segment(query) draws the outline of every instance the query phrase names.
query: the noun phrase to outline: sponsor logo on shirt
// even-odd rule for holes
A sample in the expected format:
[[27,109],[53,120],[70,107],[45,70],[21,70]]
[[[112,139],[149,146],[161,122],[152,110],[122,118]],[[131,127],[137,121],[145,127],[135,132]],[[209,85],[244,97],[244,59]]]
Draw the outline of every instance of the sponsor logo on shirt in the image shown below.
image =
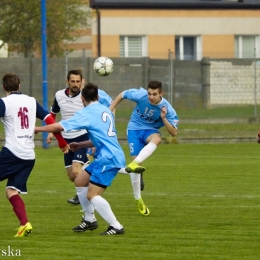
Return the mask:
[[26,135],[22,135],[24,136],[18,136],[16,137],[20,139],[27,138],[32,139],[32,136]]

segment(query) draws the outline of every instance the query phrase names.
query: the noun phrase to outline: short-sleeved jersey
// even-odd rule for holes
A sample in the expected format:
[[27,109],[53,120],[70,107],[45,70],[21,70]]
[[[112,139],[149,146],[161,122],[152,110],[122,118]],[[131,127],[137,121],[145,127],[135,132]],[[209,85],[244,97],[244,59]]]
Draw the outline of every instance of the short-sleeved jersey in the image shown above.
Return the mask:
[[13,154],[19,158],[26,160],[35,159],[34,144],[34,132],[36,117],[42,120],[44,120],[49,113],[32,97],[19,93],[12,93],[6,97],[0,98],[0,116],[2,121],[4,125],[5,133],[5,147],[9,149]]
[[130,130],[154,129],[158,130],[160,128],[164,126],[164,124],[160,116],[162,107],[166,107],[167,111],[166,117],[169,122],[177,129],[178,123],[178,117],[174,109],[166,99],[162,98],[161,102],[157,104],[152,104],[149,102],[147,90],[141,88],[139,89],[130,89],[123,92],[122,97],[129,100],[136,102],[137,104],[132,113],[127,129]]
[[93,102],[87,106],[83,109],[76,112],[74,116],[67,120],[63,120],[59,122],[65,131],[68,131],[80,129],[86,129],[88,132],[90,140],[92,141],[96,149],[95,156],[95,161],[100,165],[106,167],[106,169],[116,168],[120,168],[125,167],[125,158],[124,153],[118,141],[116,132],[115,128],[114,117],[111,111],[107,107],[103,105],[98,102]]
[[[59,113],[60,111],[61,115],[61,119],[64,120],[68,119],[74,115],[77,111],[83,108],[84,108],[81,98],[81,92],[80,92],[73,96],[69,96],[69,90],[68,88],[56,92],[54,102],[51,108],[51,112],[55,114]],[[98,90],[99,99],[98,101],[102,104],[108,107],[109,107],[112,102],[111,98],[106,92],[102,90]],[[82,135],[86,133],[86,130],[82,129],[78,130],[74,130],[67,132],[62,132],[62,136],[65,138],[70,139],[75,138]]]
[[[52,113],[56,114],[60,112],[61,114],[61,119],[64,120],[68,119],[73,116],[75,112],[83,108],[84,107],[81,98],[81,92],[73,96],[69,96],[69,90],[68,88],[66,89],[60,90],[56,92],[55,97],[51,110]],[[86,130],[82,129],[78,129],[80,130],[75,130],[68,132],[62,132],[62,136],[65,138],[70,139],[75,138],[82,135],[86,133]]]

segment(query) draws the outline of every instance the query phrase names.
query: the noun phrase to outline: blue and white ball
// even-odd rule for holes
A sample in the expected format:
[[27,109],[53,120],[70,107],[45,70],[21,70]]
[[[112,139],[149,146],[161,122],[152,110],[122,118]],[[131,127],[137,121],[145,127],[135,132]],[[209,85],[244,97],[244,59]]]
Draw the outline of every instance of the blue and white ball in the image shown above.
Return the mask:
[[113,72],[113,62],[110,58],[106,57],[100,57],[96,59],[94,63],[94,70],[97,75],[102,76],[107,76]]

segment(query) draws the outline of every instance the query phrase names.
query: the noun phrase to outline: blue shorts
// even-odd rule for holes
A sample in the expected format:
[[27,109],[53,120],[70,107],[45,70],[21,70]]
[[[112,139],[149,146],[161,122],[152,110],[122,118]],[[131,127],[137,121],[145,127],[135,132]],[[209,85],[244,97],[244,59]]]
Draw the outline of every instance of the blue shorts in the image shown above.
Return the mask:
[[157,130],[128,130],[127,133],[128,143],[130,151],[130,155],[133,156],[137,156],[142,149],[147,143],[146,141],[148,137],[152,134],[156,133],[160,134],[161,133]]
[[112,182],[116,176],[120,168],[114,168],[106,169],[105,166],[101,166],[95,161],[92,162],[92,163],[88,165],[85,169],[85,171],[89,173],[90,177],[90,183],[91,183],[97,186],[104,188],[111,185]]
[[27,160],[21,159],[15,156],[8,148],[4,147],[3,147],[1,152],[0,153],[0,181],[7,179],[7,182],[6,187],[8,188],[12,188],[16,190],[20,193],[27,193],[27,188],[26,184],[29,176],[33,168],[35,163],[35,159],[31,160]]
[[[66,154],[64,154],[64,158],[65,168],[70,167],[71,167],[73,162],[78,162],[83,164],[87,162],[88,160],[86,154],[86,148],[82,148],[74,152],[70,151]],[[67,142],[69,144],[73,142],[80,142],[89,140],[88,135],[87,133],[78,137],[70,139],[65,139]]]

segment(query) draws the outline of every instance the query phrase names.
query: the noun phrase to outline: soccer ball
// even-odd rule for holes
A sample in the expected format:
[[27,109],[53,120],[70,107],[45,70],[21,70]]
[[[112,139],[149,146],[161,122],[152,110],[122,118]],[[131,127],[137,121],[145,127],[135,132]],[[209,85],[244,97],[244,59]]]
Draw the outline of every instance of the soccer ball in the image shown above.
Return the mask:
[[110,58],[106,57],[100,57],[96,59],[94,63],[94,71],[95,71],[97,75],[102,76],[106,76],[113,72],[113,62]]

